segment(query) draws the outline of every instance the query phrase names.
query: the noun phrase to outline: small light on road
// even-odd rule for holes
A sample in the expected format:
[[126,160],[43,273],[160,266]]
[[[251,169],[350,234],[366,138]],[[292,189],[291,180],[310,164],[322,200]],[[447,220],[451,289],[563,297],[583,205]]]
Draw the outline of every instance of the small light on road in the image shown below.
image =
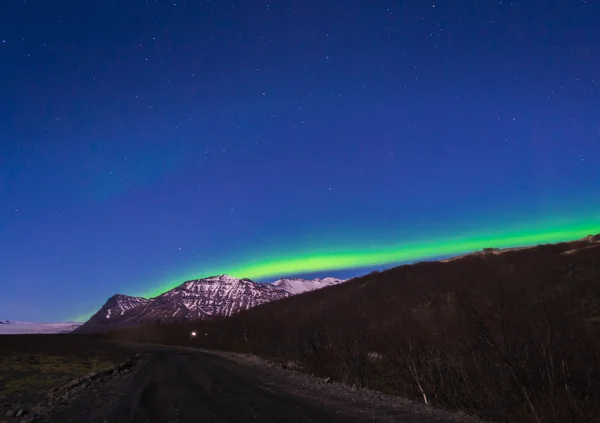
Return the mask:
[[191,334],[192,337],[195,337],[196,336],[196,332],[194,331],[192,331]]

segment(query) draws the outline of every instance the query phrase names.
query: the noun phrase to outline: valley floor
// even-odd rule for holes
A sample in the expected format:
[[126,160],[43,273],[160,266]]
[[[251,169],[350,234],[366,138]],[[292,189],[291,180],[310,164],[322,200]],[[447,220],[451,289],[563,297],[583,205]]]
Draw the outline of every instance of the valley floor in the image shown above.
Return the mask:
[[22,405],[38,400],[50,388],[64,384],[73,379],[92,372],[98,372],[116,365],[122,362],[134,353],[134,346],[112,343],[92,337],[76,337],[65,334],[28,334],[24,335],[0,335],[0,423],[9,409],[17,409]]

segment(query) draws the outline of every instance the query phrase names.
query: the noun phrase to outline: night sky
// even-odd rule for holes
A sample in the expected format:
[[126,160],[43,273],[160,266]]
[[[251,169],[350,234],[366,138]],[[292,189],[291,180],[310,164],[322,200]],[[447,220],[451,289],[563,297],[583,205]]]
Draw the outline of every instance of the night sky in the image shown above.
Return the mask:
[[224,273],[268,282],[279,276],[311,274],[347,277],[400,262],[456,254],[483,248],[551,242],[600,232],[600,8],[596,1],[430,1],[368,0],[108,1],[6,0],[0,15],[0,318],[33,321],[72,320],[94,311],[112,294],[153,295],[193,277]]

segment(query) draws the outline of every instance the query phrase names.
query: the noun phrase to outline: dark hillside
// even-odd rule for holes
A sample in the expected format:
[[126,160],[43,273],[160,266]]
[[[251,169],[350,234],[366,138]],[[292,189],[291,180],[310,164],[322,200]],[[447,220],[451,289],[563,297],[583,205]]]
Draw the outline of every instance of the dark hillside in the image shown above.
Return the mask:
[[[112,335],[168,343],[190,343],[205,347],[253,353],[285,364],[298,362],[305,371],[384,391],[455,410],[462,410],[495,421],[536,422],[600,422],[600,242],[590,236],[584,240],[511,251],[491,250],[445,262],[421,262],[363,276],[345,283],[263,305],[226,319],[169,326],[144,327],[135,332],[120,332]],[[193,328],[199,335],[191,341],[188,336]]]

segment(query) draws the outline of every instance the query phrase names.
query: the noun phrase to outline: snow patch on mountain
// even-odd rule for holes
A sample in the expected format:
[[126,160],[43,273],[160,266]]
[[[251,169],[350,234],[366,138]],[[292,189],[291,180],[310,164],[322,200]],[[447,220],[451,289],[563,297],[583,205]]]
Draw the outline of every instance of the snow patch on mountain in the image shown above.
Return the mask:
[[106,310],[105,319],[110,319],[113,315],[122,316],[126,311],[144,303],[148,301],[148,300],[142,297],[137,297],[129,296],[121,294],[116,294],[109,299],[105,305]]
[[272,283],[272,286],[286,291],[293,295],[322,288],[327,286],[336,285],[346,281],[331,277],[327,277],[325,278],[318,278],[310,280],[299,278],[282,278]]
[[69,333],[81,325],[81,323],[75,322],[44,323],[21,322],[3,321],[0,327],[0,334],[52,334]]

